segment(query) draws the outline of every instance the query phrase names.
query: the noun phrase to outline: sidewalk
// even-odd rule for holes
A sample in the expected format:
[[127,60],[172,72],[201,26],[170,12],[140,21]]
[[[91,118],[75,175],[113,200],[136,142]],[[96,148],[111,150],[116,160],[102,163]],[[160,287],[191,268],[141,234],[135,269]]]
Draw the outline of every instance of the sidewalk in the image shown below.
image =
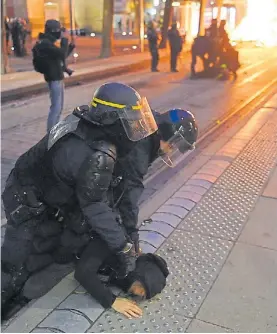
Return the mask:
[[231,128],[208,146],[188,165],[178,173],[153,197],[141,207],[140,221],[151,216],[153,223],[141,227],[140,237],[143,252],[157,252],[167,260],[171,273],[168,279],[168,283],[163,293],[149,302],[142,302],[144,314],[140,320],[128,320],[111,311],[105,311],[81,288],[70,274],[46,295],[33,303],[10,322],[5,332],[150,332],[277,332],[277,304],[276,300],[277,288],[276,277],[277,271],[277,94],[265,106],[257,111],[245,125],[239,124]]
[[[67,59],[67,63],[70,67],[72,63],[75,63],[76,59],[72,56],[76,52],[78,55],[77,62],[81,63],[85,61],[90,61],[98,59],[101,51],[101,44],[102,40],[98,36],[92,37],[89,36],[85,37],[75,37],[75,43],[76,47],[74,51]],[[15,57],[12,50],[10,50],[9,63],[13,72],[33,71],[32,58],[32,47],[37,42],[37,38],[31,40],[29,39],[26,45],[27,49],[27,55],[24,57]],[[139,41],[138,37],[134,36],[115,36],[113,48],[115,55],[123,54],[138,53],[139,45]],[[148,49],[148,42],[145,38],[145,51],[149,50]]]
[[[66,86],[78,84],[78,82],[91,81],[130,72],[147,67],[150,69],[150,61],[151,57],[148,52],[143,52],[145,53],[131,54],[122,56],[115,56],[111,58],[101,59],[75,64],[70,67],[75,71],[71,77],[66,77],[65,82]],[[34,71],[28,71],[24,72],[19,72],[11,73],[1,76],[1,98],[2,102],[9,101],[19,97],[25,97],[29,94],[33,94],[47,91],[47,86],[43,78],[43,75]],[[162,59],[168,57],[168,50],[160,50],[160,58]]]

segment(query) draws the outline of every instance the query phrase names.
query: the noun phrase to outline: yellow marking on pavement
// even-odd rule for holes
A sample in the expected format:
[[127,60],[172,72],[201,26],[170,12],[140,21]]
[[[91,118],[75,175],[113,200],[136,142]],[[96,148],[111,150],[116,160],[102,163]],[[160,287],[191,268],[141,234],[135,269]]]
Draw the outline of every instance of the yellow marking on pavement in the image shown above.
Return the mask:
[[251,82],[259,76],[268,70],[269,69],[264,69],[260,71],[256,73],[255,73],[249,77],[248,77],[238,84],[237,87],[241,86],[249,82]]

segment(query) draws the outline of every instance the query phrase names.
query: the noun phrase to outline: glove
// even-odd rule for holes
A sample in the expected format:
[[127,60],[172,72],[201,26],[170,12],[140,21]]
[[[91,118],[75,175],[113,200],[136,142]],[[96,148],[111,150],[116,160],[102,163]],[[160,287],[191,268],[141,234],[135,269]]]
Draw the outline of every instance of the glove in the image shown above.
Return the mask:
[[142,251],[139,246],[139,236],[138,231],[134,231],[136,232],[132,232],[129,237],[131,240],[131,241],[134,245],[133,249],[134,253],[134,256],[138,256],[137,257],[141,255],[142,253]]
[[117,257],[119,261],[119,265],[118,269],[117,274],[118,279],[122,279],[126,277],[129,273],[135,270],[136,264],[136,256],[134,256],[134,247],[132,243],[127,243],[123,250],[117,253]]
[[135,256],[137,256],[137,257],[141,255],[142,255],[142,250],[139,246],[139,240],[135,241],[134,244]]

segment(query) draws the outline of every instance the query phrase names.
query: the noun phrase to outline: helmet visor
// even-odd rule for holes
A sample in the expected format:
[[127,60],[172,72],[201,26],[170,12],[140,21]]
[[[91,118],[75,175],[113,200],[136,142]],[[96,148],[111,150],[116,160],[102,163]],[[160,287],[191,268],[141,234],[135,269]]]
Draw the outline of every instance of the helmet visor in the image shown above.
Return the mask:
[[134,106],[126,106],[119,110],[119,117],[121,121],[127,136],[130,140],[135,142],[145,138],[157,131],[158,128],[153,114],[146,98],[144,97],[138,101],[138,105]]
[[189,150],[193,150],[195,147],[195,142],[194,144],[190,144],[182,134],[182,129],[180,128],[168,141],[162,142],[161,147],[159,150],[159,154],[162,160],[170,167],[174,167],[178,158],[181,152],[183,154],[185,153]]

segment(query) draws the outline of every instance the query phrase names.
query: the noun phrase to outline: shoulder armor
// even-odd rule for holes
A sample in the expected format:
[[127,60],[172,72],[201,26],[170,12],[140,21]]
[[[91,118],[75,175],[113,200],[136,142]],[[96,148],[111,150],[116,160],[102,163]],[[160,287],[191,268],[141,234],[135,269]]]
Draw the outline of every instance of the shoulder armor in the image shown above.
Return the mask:
[[50,131],[48,139],[48,144],[47,146],[48,150],[59,140],[63,137],[69,133],[73,132],[77,129],[80,119],[72,114],[66,117],[66,118],[55,125]]
[[102,152],[108,155],[114,159],[115,161],[117,157],[116,151],[116,147],[112,144],[108,142],[104,141],[96,141],[94,142],[88,143],[91,148],[98,151]]

